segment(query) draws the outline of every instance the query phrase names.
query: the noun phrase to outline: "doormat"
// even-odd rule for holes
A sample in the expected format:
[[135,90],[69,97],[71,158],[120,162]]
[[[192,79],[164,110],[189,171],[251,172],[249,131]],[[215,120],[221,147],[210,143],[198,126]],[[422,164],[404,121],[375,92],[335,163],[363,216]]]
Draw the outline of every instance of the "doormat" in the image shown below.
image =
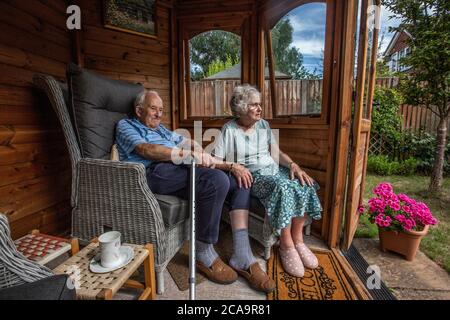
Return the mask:
[[[175,282],[180,291],[184,291],[189,289],[189,243],[187,240],[182,247],[169,263],[167,268],[171,276]],[[198,272],[196,272],[196,284],[199,284],[205,280],[205,277]]]
[[351,283],[347,278],[344,270],[341,264],[332,251],[324,250],[313,250],[319,261],[319,267],[313,270],[309,269],[305,269],[305,274],[303,278],[292,276],[284,271],[278,251],[278,247],[274,247],[272,256],[268,262],[268,274],[276,281],[276,290],[268,295],[268,300],[358,300],[357,289],[353,287]]

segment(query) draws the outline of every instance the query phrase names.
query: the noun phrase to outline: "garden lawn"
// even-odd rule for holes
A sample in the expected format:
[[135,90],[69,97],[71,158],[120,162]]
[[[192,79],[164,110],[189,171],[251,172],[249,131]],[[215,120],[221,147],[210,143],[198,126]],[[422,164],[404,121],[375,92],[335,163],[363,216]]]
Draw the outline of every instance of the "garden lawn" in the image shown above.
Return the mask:
[[[443,192],[439,195],[430,195],[426,190],[429,183],[429,177],[419,176],[379,176],[367,174],[366,178],[364,199],[364,203],[367,204],[368,199],[373,196],[373,189],[379,182],[387,182],[391,183],[396,194],[403,193],[419,201],[426,203],[435,217],[439,221],[437,226],[432,226],[429,232],[422,240],[420,250],[450,273],[450,178],[444,179]],[[355,236],[361,237],[378,238],[378,231],[377,227],[369,222],[366,215],[362,216]]]

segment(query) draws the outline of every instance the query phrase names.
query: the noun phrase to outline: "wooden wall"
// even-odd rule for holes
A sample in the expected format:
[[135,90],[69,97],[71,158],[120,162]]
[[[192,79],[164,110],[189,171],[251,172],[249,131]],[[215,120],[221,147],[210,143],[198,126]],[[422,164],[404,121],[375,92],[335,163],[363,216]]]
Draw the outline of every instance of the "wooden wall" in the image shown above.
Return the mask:
[[[31,0],[25,1],[1,0],[0,6],[0,211],[7,214],[11,224],[13,237],[17,238],[35,228],[54,234],[66,232],[70,229],[70,165],[67,148],[57,119],[47,100],[32,86],[32,78],[34,73],[45,73],[65,82],[66,63],[76,60],[71,55],[75,42],[66,28],[66,10],[68,3],[64,0]],[[172,0],[159,0],[157,11],[158,38],[149,38],[104,28],[102,18],[102,0],[81,0],[82,30],[78,32],[82,65],[86,68],[113,78],[142,83],[146,88],[158,90],[165,104],[163,123],[168,126],[172,126],[171,45]]]
[[80,4],[82,15],[81,50],[83,55],[84,67],[112,78],[141,83],[147,88],[157,90],[164,101],[165,108],[162,122],[170,128],[172,123],[171,114],[171,60],[170,56],[171,50],[171,21],[172,15],[171,0],[160,0],[157,9],[157,27],[158,35],[157,39],[104,28],[102,16],[102,0],[81,0]]
[[24,1],[2,0],[0,6],[0,211],[7,214],[11,224],[13,237],[21,236],[34,228],[39,228],[45,232],[58,233],[68,229],[70,225],[70,165],[65,144],[56,117],[46,99],[41,97],[32,85],[32,75],[37,72],[49,74],[61,80],[65,78],[66,63],[70,60],[70,38],[66,28],[66,6],[64,0],[32,0]]
[[[75,43],[66,29],[66,0],[37,0],[21,1],[5,0],[0,2],[0,92],[0,212],[6,212],[10,219],[15,238],[34,228],[56,234],[70,229],[70,167],[65,144],[56,118],[50,107],[31,85],[32,75],[37,72],[49,74],[63,81],[67,62],[72,61],[71,52]],[[261,39],[257,38],[256,0],[221,1],[197,0],[175,2],[176,16],[171,0],[159,0],[157,11],[158,35],[156,39],[104,28],[102,20],[102,0],[80,0],[82,15],[82,30],[78,32],[79,40],[80,63],[86,68],[113,78],[143,83],[145,87],[159,91],[166,107],[162,123],[170,127],[186,127],[185,123],[179,125],[178,101],[182,94],[177,92],[178,78],[183,73],[178,67],[180,53],[177,49],[177,23],[198,27],[203,23],[212,29],[237,20],[245,21],[242,29],[243,47],[243,64],[248,66],[244,72],[247,82],[256,82],[258,59],[257,48]],[[324,220],[314,225],[317,232],[325,236],[331,208],[329,198],[332,193],[334,139],[332,133],[333,119],[321,124],[312,118],[310,123],[295,124],[284,121],[274,121],[273,127],[281,130],[281,147],[323,186],[319,193],[325,207]],[[208,128],[208,123],[204,123],[204,129]],[[238,28],[232,24],[229,28]],[[226,18],[219,18],[225,13]]]

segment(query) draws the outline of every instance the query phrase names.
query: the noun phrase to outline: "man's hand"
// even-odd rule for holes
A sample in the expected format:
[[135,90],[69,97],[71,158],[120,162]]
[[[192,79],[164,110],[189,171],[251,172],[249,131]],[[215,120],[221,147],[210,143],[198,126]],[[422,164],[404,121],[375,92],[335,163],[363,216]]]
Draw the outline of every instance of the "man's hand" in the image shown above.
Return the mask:
[[231,172],[235,177],[238,183],[240,189],[243,185],[245,189],[250,188],[253,182],[253,178],[251,173],[248,169],[241,165],[234,162]]
[[291,180],[295,179],[297,177],[300,181],[302,186],[304,186],[306,181],[306,185],[313,186],[314,182],[314,180],[304,171],[295,163],[292,163],[290,166],[290,176]]
[[203,151],[199,152],[197,151],[193,151],[192,154],[194,156],[197,163],[199,165],[204,167],[213,168],[215,167],[216,161],[211,155]]

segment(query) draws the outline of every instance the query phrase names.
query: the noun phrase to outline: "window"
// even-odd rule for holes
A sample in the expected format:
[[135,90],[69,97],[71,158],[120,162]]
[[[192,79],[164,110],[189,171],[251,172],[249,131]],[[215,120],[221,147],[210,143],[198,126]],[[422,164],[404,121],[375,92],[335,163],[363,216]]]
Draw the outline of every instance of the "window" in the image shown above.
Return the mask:
[[[322,102],[324,78],[325,42],[327,5],[323,2],[315,2],[302,5],[292,10],[279,20],[271,30],[273,65],[275,80],[275,94],[276,104],[275,116],[310,115],[320,115],[322,111]],[[269,91],[271,87],[269,81],[268,68],[266,68],[265,90]]]
[[189,99],[188,116],[193,117],[228,117],[232,115],[229,106],[229,102],[232,93],[235,86],[241,83],[241,41],[240,36],[230,32],[219,30],[213,30],[199,34],[189,40],[189,70],[190,74],[188,95]]

